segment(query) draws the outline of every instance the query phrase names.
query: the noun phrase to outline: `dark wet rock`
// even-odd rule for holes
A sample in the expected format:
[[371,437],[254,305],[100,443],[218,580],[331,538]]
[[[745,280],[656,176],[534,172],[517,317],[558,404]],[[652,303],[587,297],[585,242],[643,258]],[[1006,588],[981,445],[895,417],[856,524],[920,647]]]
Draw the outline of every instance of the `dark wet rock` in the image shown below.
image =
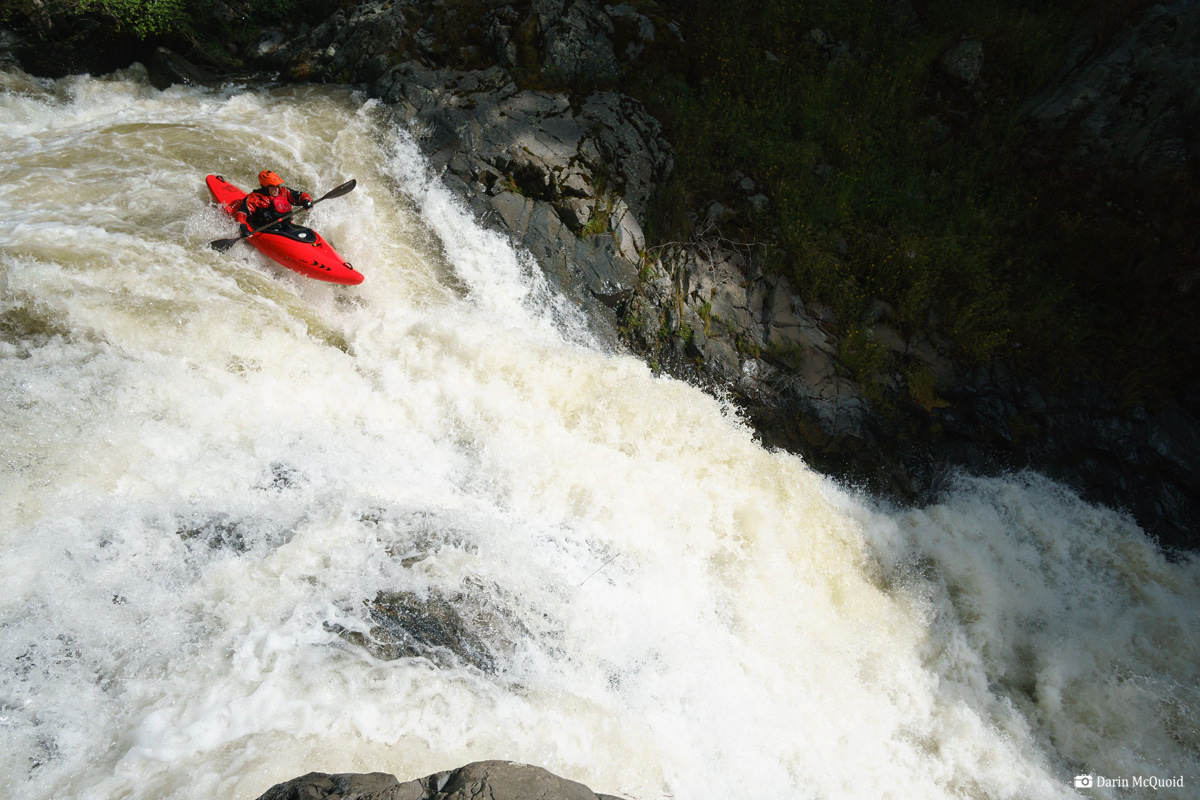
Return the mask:
[[1067,170],[1097,172],[1107,181],[1148,188],[1170,176],[1196,168],[1200,151],[1200,93],[1194,91],[1200,76],[1200,1],[1180,0],[1150,8],[1140,19],[1131,20],[1101,43],[1094,28],[1085,28],[1076,39],[1063,73],[1030,103],[1029,119],[1045,132],[1055,134]]
[[644,213],[650,193],[669,173],[674,163],[659,124],[634,99],[611,92],[597,92],[578,99],[564,93],[518,91],[510,76],[498,67],[483,71],[429,70],[411,61],[392,68],[373,83],[371,92],[398,108],[406,122],[422,132],[421,141],[437,169],[446,168],[471,189],[481,182],[485,190],[496,189],[495,178],[505,175],[519,194],[533,200],[595,199],[605,194],[621,197],[637,216]]
[[582,784],[559,777],[540,767],[505,761],[483,761],[402,783],[394,776],[385,773],[339,774],[311,773],[273,787],[260,796],[258,800],[474,800],[481,798],[496,800],[616,800],[609,795],[598,795]]
[[160,46],[155,48],[147,65],[151,82],[157,89],[164,89],[173,84],[180,84],[190,86],[213,86],[217,81],[213,75],[192,63],[182,56],[165,47]]
[[395,776],[384,773],[346,774],[330,774],[314,772],[275,786],[260,796],[259,800],[417,800],[426,796],[423,792],[408,791],[401,793],[401,785]]
[[982,75],[984,62],[984,51],[982,42],[974,40],[964,39],[953,46],[943,54],[939,64],[948,75],[970,85],[978,83]]
[[635,100],[612,92],[597,92],[578,99],[563,93],[518,90],[508,73],[498,67],[483,71],[429,70],[411,61],[388,69],[373,85],[372,91],[390,104],[413,131],[445,183],[463,197],[485,223],[502,230],[534,256],[553,286],[582,306],[599,336],[615,346],[617,321],[614,310],[633,296],[644,239],[638,217],[644,213],[651,192],[670,172],[673,162],[659,125]]
[[497,588],[475,583],[453,592],[444,592],[436,589],[421,593],[410,591],[382,592],[365,604],[369,622],[365,630],[354,630],[339,624],[329,624],[330,629],[381,660],[396,660],[404,658],[422,658],[443,669],[471,666],[489,674],[498,674],[528,631],[515,614],[504,606]]

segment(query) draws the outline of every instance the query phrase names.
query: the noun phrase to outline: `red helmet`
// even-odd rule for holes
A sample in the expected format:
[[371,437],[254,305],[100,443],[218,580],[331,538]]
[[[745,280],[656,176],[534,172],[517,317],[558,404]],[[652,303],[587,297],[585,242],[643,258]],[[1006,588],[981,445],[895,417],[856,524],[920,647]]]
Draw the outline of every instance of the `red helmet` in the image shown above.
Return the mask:
[[261,186],[265,187],[274,186],[283,186],[283,181],[274,171],[265,170],[259,173],[258,178]]

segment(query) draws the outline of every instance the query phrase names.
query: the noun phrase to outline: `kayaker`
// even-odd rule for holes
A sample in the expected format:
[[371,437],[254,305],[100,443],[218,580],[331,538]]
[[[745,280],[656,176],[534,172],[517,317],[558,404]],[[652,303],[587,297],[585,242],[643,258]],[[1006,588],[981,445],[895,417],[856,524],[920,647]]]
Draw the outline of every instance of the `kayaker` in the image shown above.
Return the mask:
[[241,234],[246,237],[254,230],[262,227],[292,211],[295,205],[306,209],[312,207],[312,198],[307,192],[299,192],[284,185],[283,181],[274,171],[264,170],[259,175],[260,188],[246,195],[244,199],[235,212],[235,218],[240,225]]

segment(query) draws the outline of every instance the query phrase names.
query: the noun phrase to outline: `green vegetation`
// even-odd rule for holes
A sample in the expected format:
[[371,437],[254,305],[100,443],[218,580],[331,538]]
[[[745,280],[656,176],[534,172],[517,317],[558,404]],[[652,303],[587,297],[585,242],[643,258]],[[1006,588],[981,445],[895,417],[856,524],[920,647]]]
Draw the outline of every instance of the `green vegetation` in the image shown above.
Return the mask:
[[[722,232],[749,241],[773,241],[783,248],[766,266],[788,277],[802,294],[834,307],[844,333],[843,357],[866,377],[887,354],[862,333],[861,319],[873,300],[884,299],[895,311],[895,325],[905,333],[936,331],[958,346],[961,357],[980,362],[1010,354],[1052,373],[1055,363],[1121,380],[1141,394],[1158,390],[1170,381],[1168,338],[1175,334],[1160,315],[1146,315],[1156,299],[1146,265],[1161,261],[1163,246],[1137,212],[1087,199],[1050,167],[1037,168],[1030,156],[1031,132],[1020,118],[1024,105],[1062,64],[1068,39],[1095,4],[1086,0],[982,0],[978,3],[930,3],[919,22],[909,7],[886,0],[684,0],[661,3],[686,22],[682,52],[661,57],[629,87],[664,122],[677,159],[675,177],[659,194],[647,232],[653,241],[677,240],[693,235],[688,214],[717,200],[742,211]],[[984,44],[983,78],[972,86],[939,67],[942,54],[966,36]],[[753,213],[734,182],[740,172],[771,200],[765,212]],[[1146,7],[1137,0],[1112,0],[1102,10],[1108,27]]]
[[93,18],[101,21],[101,28],[107,33],[131,33],[141,39],[175,30],[189,19],[185,0],[15,0],[0,12],[0,23],[26,25],[45,34],[63,20],[74,21],[85,18]]
[[950,404],[936,394],[936,378],[930,369],[924,364],[915,363],[908,368],[905,373],[905,378],[909,396],[912,400],[928,411],[938,408],[946,407]]
[[91,35],[107,38],[115,34],[129,34],[140,40],[175,35],[189,37],[195,45],[198,38],[217,37],[235,38],[254,33],[262,26],[279,20],[297,8],[305,0],[231,0],[227,4],[216,0],[15,0],[0,13],[0,22],[19,25],[60,41],[65,36],[62,27],[81,27]]
[[594,207],[588,221],[579,233],[582,238],[607,232],[610,228],[611,215],[610,200],[606,194],[597,197]]
[[185,17],[185,9],[184,0],[76,0],[65,4],[74,16],[97,12],[113,19],[116,30],[129,30],[142,39],[153,34],[165,33],[178,27]]

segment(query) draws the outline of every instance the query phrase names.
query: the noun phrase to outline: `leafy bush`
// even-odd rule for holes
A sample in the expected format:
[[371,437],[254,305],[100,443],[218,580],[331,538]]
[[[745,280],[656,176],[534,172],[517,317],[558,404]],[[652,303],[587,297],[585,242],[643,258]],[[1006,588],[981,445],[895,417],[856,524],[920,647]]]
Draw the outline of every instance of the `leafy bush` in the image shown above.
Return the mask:
[[131,33],[141,38],[169,32],[179,27],[187,18],[186,0],[50,0],[46,3],[35,0],[17,0],[0,15],[3,20],[10,23],[32,22],[34,28],[46,31],[49,21],[95,16],[103,21],[112,32]]
[[[46,0],[17,0],[0,12],[0,21],[11,24],[28,25],[48,36],[56,26],[54,22],[89,19],[111,33],[126,33],[144,39],[185,31],[215,31],[221,28],[213,12],[214,0]],[[228,6],[251,27],[278,21],[296,9],[301,0],[233,0]],[[62,31],[55,31],[53,35],[62,36]],[[105,36],[104,31],[92,35]]]

